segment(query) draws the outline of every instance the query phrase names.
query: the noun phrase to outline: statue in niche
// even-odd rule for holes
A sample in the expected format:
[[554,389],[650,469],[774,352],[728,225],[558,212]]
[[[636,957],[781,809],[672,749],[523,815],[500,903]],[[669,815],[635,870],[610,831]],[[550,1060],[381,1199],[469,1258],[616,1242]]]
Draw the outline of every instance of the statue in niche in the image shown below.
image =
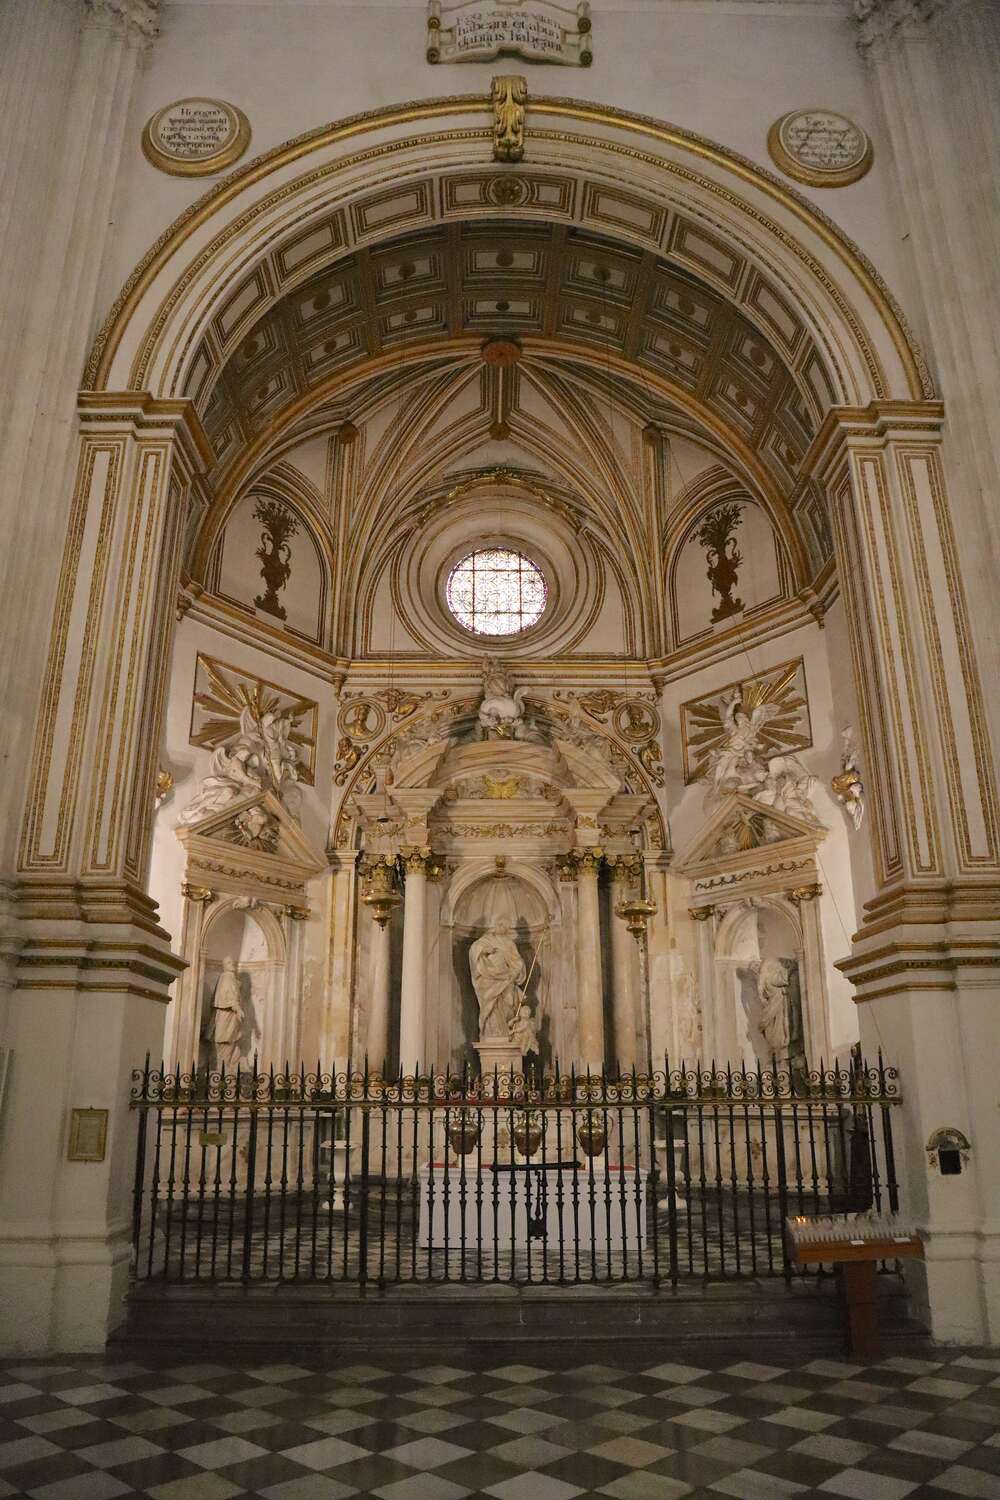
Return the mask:
[[773,1057],[780,1060],[800,1056],[803,1051],[803,1034],[797,960],[782,958],[765,958],[754,962],[737,971],[740,978],[749,982],[749,997],[744,989],[744,1003],[752,1031],[756,1031],[762,1040],[764,1055],[761,1060],[767,1062]]
[[274,792],[293,814],[297,814],[300,797],[298,750],[291,740],[292,715],[290,710],[283,713],[268,711],[259,716],[248,705],[240,713],[238,733],[234,739],[218,747],[212,754],[209,771],[200,788],[178,819],[178,826],[187,826],[246,797],[269,790]]
[[261,564],[261,575],[265,583],[265,592],[253,600],[257,607],[283,621],[287,618],[286,610],[278,599],[278,591],[287,585],[291,570],[291,551],[287,539],[298,531],[298,521],[292,513],[276,500],[260,500],[254,510],[254,518],[262,523],[261,541],[255,553]]
[[498,917],[491,928],[473,943],[469,952],[470,972],[479,1007],[479,1040],[510,1040],[511,1027],[525,1002],[524,986],[526,978],[525,965],[513,939],[509,919]]
[[682,1057],[688,1061],[700,1059],[702,1050],[702,1021],[692,974],[682,967],[674,982],[674,996],[677,1018],[677,1035]]
[[483,697],[478,710],[478,720],[485,739],[491,737],[516,740],[525,738],[524,703],[524,689],[514,686],[508,673],[502,663],[487,659],[483,663]]
[[228,956],[223,962],[223,968],[215,987],[208,1016],[203,1031],[204,1038],[213,1050],[214,1065],[220,1072],[234,1072],[242,1056],[242,1041],[244,1018],[240,980],[235,959]]
[[710,512],[696,532],[697,539],[706,550],[707,576],[714,593],[719,595],[720,603],[712,609],[711,622],[716,623],[742,611],[744,607],[742,599],[733,597],[733,591],[738,582],[738,571],[742,558],[734,532],[741,524],[743,507],[737,504],[720,505]]

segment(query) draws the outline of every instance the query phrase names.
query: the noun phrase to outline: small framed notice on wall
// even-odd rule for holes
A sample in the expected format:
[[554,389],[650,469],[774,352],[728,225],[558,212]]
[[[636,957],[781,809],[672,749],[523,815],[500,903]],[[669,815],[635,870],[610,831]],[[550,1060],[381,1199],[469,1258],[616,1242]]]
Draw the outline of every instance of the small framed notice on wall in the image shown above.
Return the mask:
[[109,1110],[96,1108],[74,1108],[71,1112],[67,1159],[76,1162],[103,1162],[106,1154]]

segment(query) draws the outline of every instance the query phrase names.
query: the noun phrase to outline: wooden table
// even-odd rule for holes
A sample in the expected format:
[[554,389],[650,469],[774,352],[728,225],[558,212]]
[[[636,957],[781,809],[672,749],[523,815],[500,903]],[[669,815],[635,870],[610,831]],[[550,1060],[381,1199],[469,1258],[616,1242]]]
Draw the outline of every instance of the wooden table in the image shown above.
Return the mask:
[[791,1257],[799,1266],[835,1264],[847,1321],[848,1350],[854,1357],[864,1360],[877,1359],[882,1351],[877,1309],[877,1262],[902,1258],[923,1258],[923,1243],[916,1234],[866,1236],[861,1228],[848,1224],[842,1239],[825,1238],[813,1240],[808,1239],[808,1224],[796,1221],[796,1237],[788,1236]]

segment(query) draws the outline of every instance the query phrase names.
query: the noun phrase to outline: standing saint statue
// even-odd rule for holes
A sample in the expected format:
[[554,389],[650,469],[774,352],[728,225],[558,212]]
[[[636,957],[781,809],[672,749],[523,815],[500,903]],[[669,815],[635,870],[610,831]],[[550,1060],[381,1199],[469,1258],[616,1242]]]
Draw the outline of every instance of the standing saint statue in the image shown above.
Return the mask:
[[505,918],[498,918],[490,929],[472,944],[469,956],[471,977],[479,1005],[480,1041],[509,1040],[511,1024],[524,1002],[523,986],[527,971],[512,936],[511,923]]
[[234,1072],[241,1058],[244,1018],[240,982],[235,959],[227,956],[213,994],[211,1008],[204,1027],[204,1038],[214,1047],[215,1065],[222,1072]]

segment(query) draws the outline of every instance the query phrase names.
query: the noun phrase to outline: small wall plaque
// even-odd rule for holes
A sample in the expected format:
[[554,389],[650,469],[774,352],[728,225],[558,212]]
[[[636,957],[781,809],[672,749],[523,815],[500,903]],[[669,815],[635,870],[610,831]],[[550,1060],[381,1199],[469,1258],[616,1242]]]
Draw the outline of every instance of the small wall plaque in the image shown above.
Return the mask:
[[491,61],[502,55],[515,55],[533,62],[586,67],[592,63],[592,25],[588,0],[579,0],[576,5],[557,4],[555,0],[462,0],[450,5],[439,0],[428,0],[427,59],[431,64]]
[[848,118],[831,109],[816,109],[791,111],[775,122],[768,134],[768,148],[773,160],[782,172],[796,180],[817,187],[843,186],[857,181],[867,173],[873,162],[872,143],[864,130]]
[[244,153],[250,141],[250,125],[245,115],[234,106],[223,101],[200,97],[192,97],[167,105],[151,117],[142,133],[142,148],[148,160],[159,169],[172,175],[184,176],[212,174],[230,165]]
[[77,1162],[103,1162],[106,1153],[109,1111],[105,1109],[91,1108],[73,1108],[71,1115],[67,1160]]

